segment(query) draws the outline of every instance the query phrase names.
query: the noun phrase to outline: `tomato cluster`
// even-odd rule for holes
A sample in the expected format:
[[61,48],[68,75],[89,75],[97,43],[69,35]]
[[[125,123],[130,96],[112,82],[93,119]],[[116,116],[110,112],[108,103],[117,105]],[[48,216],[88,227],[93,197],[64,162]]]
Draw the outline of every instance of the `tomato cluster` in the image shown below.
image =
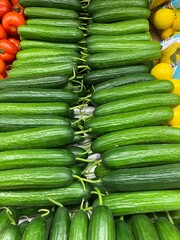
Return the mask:
[[23,25],[25,25],[25,18],[24,11],[23,7],[19,4],[19,0],[0,0],[0,53],[0,79],[2,79],[6,77],[6,73],[10,66],[13,60],[14,61],[15,60],[17,51],[19,51],[20,47],[19,44],[20,42],[17,31],[18,26]]

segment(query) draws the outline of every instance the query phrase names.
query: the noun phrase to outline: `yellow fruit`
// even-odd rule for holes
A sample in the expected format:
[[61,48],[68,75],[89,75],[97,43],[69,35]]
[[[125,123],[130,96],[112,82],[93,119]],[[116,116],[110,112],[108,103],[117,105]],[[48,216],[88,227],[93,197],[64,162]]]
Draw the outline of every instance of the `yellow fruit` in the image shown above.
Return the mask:
[[164,30],[167,29],[171,27],[175,19],[175,14],[173,10],[167,8],[163,8],[159,10],[154,14],[154,17],[153,22],[155,27],[160,30]]
[[172,28],[173,26],[174,31],[180,31],[180,16],[178,16],[173,22]]
[[174,34],[174,30],[171,26],[170,28],[163,30],[161,34],[161,39],[164,40],[168,38]]
[[160,80],[161,79],[172,79],[173,74],[173,70],[171,66],[169,64],[165,63],[160,63],[158,64],[152,69],[151,73],[155,78]]

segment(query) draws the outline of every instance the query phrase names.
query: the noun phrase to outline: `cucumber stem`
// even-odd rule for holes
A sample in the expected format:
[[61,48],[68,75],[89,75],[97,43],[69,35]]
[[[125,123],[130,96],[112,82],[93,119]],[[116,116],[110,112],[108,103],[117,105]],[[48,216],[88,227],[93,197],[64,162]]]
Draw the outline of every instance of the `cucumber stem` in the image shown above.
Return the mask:
[[92,18],[90,17],[79,17],[80,20],[92,20]]
[[170,223],[174,225],[174,222],[169,212],[167,211],[166,210],[166,214]]
[[70,110],[73,110],[77,108],[79,109],[89,106],[86,104],[80,104],[80,105],[73,107],[70,108]]
[[80,207],[80,210],[83,210],[83,207],[85,200],[83,197]]
[[94,189],[96,190],[99,200],[99,205],[103,205],[103,200],[102,195],[99,189],[100,188],[95,187]]
[[101,181],[101,179],[95,180],[90,179],[82,178],[83,181],[90,183],[100,183]]
[[[87,28],[86,28],[82,26],[80,26],[79,29],[82,30],[87,31]],[[79,18],[80,18],[80,17],[79,16]]]
[[121,216],[119,220],[124,221],[124,216]]
[[76,158],[76,161],[86,162],[91,163],[95,161],[95,159],[91,160],[80,158]]
[[84,191],[86,191],[86,188],[84,182],[81,177],[80,177],[77,175],[72,175],[73,177],[74,178],[80,181],[82,185]]
[[60,203],[56,201],[51,198],[48,198],[49,201],[55,205],[60,206],[58,207],[62,207],[64,206]]
[[90,129],[82,131],[78,131],[73,134],[77,135],[91,132],[92,131],[91,127]]
[[47,209],[39,209],[38,212],[44,212],[42,215],[41,213],[41,217],[44,217],[49,215],[50,211]]
[[74,68],[73,69],[73,75],[70,79],[69,77],[70,82],[72,80],[76,77],[76,72]]
[[16,225],[16,223],[14,219],[12,217],[12,213],[10,209],[6,207],[3,208],[6,210],[6,213],[11,223],[11,224]]

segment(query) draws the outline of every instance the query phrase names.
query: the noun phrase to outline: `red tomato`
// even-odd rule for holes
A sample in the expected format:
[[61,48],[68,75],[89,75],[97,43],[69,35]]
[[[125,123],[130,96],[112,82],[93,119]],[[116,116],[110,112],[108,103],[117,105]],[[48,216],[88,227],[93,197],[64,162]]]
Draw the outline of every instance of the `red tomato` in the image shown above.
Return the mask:
[[17,29],[20,25],[25,25],[26,23],[25,19],[24,18],[20,13],[16,12],[9,12],[5,14],[2,20],[2,23],[3,27],[6,31],[8,33],[12,35],[18,36]]
[[11,0],[12,5],[14,5],[20,2],[18,1],[20,0]]
[[4,62],[8,63],[13,61],[14,59],[15,61],[17,51],[19,50],[17,48],[10,40],[6,39],[2,39],[4,40],[0,40],[0,60],[1,58]]
[[5,62],[1,59],[0,60],[0,75],[6,76],[6,66]]
[[15,12],[17,12],[20,13],[25,19],[24,9],[18,2],[17,4],[13,5],[12,9],[14,13]]
[[11,6],[10,2],[7,0],[0,0],[0,18],[2,18],[6,13],[10,12],[12,7]]
[[20,50],[20,40],[15,38],[10,38],[7,40],[10,40],[17,48],[19,52]]
[[0,41],[2,39],[6,39],[7,37],[7,35],[2,25],[0,23]]

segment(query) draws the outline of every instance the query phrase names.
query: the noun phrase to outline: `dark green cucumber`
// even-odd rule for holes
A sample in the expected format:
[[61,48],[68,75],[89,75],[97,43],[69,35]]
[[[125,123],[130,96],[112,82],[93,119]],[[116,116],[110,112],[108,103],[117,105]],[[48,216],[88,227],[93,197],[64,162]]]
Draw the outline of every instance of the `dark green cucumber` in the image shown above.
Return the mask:
[[125,99],[123,99],[104,104],[101,105],[96,108],[95,109],[93,113],[94,116],[99,117],[112,114],[129,112],[138,110],[151,108],[155,107],[166,106],[173,107],[180,104],[180,97],[175,94],[161,93],[159,94],[153,94],[142,96],[132,97]]
[[21,240],[21,234],[20,229],[18,225],[13,225],[12,224],[8,225],[1,233],[0,231],[0,236],[1,240]]
[[115,148],[105,152],[102,156],[102,160],[103,164],[106,168],[113,169],[136,167],[138,167],[160,165],[175,163],[180,163],[180,145],[178,144],[151,144],[143,145],[142,144],[138,145],[127,146]]
[[88,238],[88,234],[87,236],[88,230],[88,226],[89,220],[86,212],[81,210],[77,210],[79,211],[75,212],[72,218],[71,223],[69,235],[69,240],[87,240]]
[[70,168],[73,174],[73,175],[80,176],[81,176],[81,173],[82,171],[78,166],[74,165],[72,166],[70,167],[72,168]]
[[50,200],[50,198],[64,205],[69,205],[80,204],[83,198],[86,200],[90,198],[90,188],[87,184],[86,186],[86,190],[84,190],[81,183],[79,182],[73,182],[72,184],[64,188],[48,189],[43,189],[31,190],[25,191],[27,190],[11,191],[0,191],[0,205],[3,206],[19,206],[23,207],[28,206],[41,206],[39,207],[46,206],[50,206],[54,205]]
[[22,25],[18,27],[18,34],[19,34],[21,38],[25,39],[38,40],[48,41],[57,42],[74,43],[80,41],[83,37],[83,33],[79,28],[71,27],[60,27],[44,25]]
[[95,176],[100,178],[101,177],[102,177],[110,172],[111,172],[111,170],[107,168],[106,169],[103,165],[99,165],[95,168],[94,172]]
[[131,217],[131,223],[133,231],[134,234],[136,239],[141,240],[159,240],[159,238],[157,234],[156,230],[153,224],[149,218],[144,214],[140,214],[142,215],[135,215]]
[[147,20],[145,19],[132,19],[134,20],[119,21],[121,22],[111,23],[92,23],[88,25],[87,31],[88,35],[111,35],[109,36],[116,35],[122,35],[127,34],[142,33],[147,32],[149,29],[149,24]]
[[90,119],[91,120],[85,122],[84,127],[86,129],[91,129],[91,134],[96,135],[94,136],[102,135],[115,131],[122,130],[130,128],[140,127],[154,125],[160,125],[165,124],[169,121],[173,119],[174,116],[173,109],[169,107],[158,107],[154,108],[144,109],[142,110],[124,113],[109,115],[101,117],[94,117]]
[[85,40],[87,41],[87,45],[92,44],[106,44],[110,43],[112,44],[117,43],[121,43],[135,41],[151,41],[152,37],[150,33],[148,32],[144,33],[131,34],[123,35],[112,36],[94,35],[90,36]]
[[69,238],[70,220],[70,218],[69,213],[67,208],[63,207],[59,207],[56,211],[53,220],[50,233],[49,240],[68,240]]
[[113,217],[111,212],[109,208],[105,206],[101,205],[94,208],[90,219],[88,233],[88,240],[115,240],[115,226]]
[[90,14],[92,14],[101,10],[111,9],[115,9],[123,7],[129,8],[127,7],[142,7],[146,8],[148,7],[148,3],[147,0],[140,1],[138,0],[133,0],[125,2],[126,1],[120,0],[120,1],[118,0],[108,1],[104,0],[106,1],[94,1],[90,2],[90,3],[87,9]]
[[177,164],[170,164],[158,166],[146,167],[122,169],[115,170],[103,176],[102,179],[103,186],[110,192],[133,192],[138,191],[155,190],[162,189],[160,190],[166,189],[164,190],[171,189],[179,189],[180,187],[180,163],[175,163]]
[[6,151],[0,152],[0,168],[1,170],[14,169],[26,168],[37,167],[71,167],[75,162],[75,158],[73,154],[69,150],[61,149],[24,149],[22,150],[18,150]]
[[127,240],[135,240],[135,239],[132,232],[131,231],[128,225],[125,221],[121,220],[118,220],[116,223],[116,239],[119,240],[123,239],[123,238]]
[[125,75],[120,77],[111,79],[98,84],[94,86],[95,91],[101,90],[103,89],[107,89],[115,87],[117,87],[130,84],[132,83],[143,82],[148,81],[155,80],[155,77],[149,73],[138,73],[138,75],[132,74]]
[[30,222],[28,221],[30,220],[26,220],[22,222],[19,224],[19,225],[21,233],[21,235],[23,235],[25,230]]
[[90,71],[84,78],[84,82],[89,84],[93,84],[95,85],[99,83],[101,83],[114,78],[120,77],[124,75],[133,74],[147,73],[148,71],[148,70],[147,66],[143,65],[134,65],[130,66],[127,66],[115,68],[109,68],[107,69]]
[[[15,224],[17,220],[17,216],[16,211],[13,210],[13,212],[10,208],[10,211],[12,214],[9,213],[8,210],[4,209],[0,211],[0,234],[0,236],[4,229],[5,229],[10,225],[12,224],[12,219],[11,221],[12,218]],[[10,217],[7,215],[10,214]],[[10,218],[11,216],[11,219]]]
[[129,129],[124,130],[111,133],[105,135],[100,137],[95,140],[94,141],[91,146],[93,152],[100,153],[111,149],[112,148],[123,146],[136,144],[155,143],[180,143],[180,129],[175,127],[163,126],[148,126],[150,127],[145,127]]
[[[108,207],[112,212],[114,216],[119,216],[140,213],[168,211],[172,211],[175,210],[180,209],[180,190],[159,190],[157,191],[142,191],[138,192],[122,193],[116,193],[103,196],[103,201],[104,205]],[[99,204],[98,200],[97,200],[93,203],[94,208]]]
[[92,95],[91,99],[93,103],[99,105],[117,100],[126,98],[133,97],[141,96],[150,94],[161,93],[172,92],[174,88],[174,87],[173,83],[167,80],[160,80],[162,81],[155,80],[151,80],[153,81],[142,82],[116,87],[109,89],[104,89],[97,91],[95,91]]
[[[62,9],[46,7],[26,7],[24,11],[24,14],[29,18],[41,18],[58,19],[73,19],[77,20],[78,18],[78,13],[72,10],[66,9]],[[43,15],[42,13],[43,11]]]
[[160,47],[158,46],[159,47],[154,47],[154,49],[147,49],[143,51],[139,51],[139,49],[130,50],[124,51],[111,52],[105,53],[99,53],[91,55],[88,56],[86,62],[87,64],[92,70],[97,69],[102,69],[107,68],[124,66],[129,65],[141,64],[145,62],[147,62],[158,59],[159,58],[161,54]]
[[33,240],[45,240],[47,239],[47,235],[46,222],[44,218],[39,216],[32,219],[32,220],[28,225],[22,237],[22,240],[32,240],[32,236],[33,238]]
[[159,218],[155,220],[155,227],[158,234],[160,240],[180,240],[180,233],[178,229],[171,223],[167,220]]
[[66,0],[37,0],[39,1],[33,0],[20,0],[20,4],[24,7],[45,7],[65,9],[69,9],[76,10],[74,11],[80,10],[81,6],[80,1],[78,0],[70,0],[72,1]]
[[4,151],[7,150],[21,149],[44,148],[48,148],[62,146],[69,143],[73,140],[74,136],[74,132],[72,128],[67,126],[60,126],[58,127],[53,126],[49,127],[41,127],[22,130],[4,133],[0,133],[0,150]]
[[33,103],[40,102],[38,103],[47,102],[64,102],[70,105],[74,104],[76,103],[78,99],[78,95],[75,93],[67,90],[47,89],[30,89],[26,88],[20,89],[13,89],[9,88],[11,89],[5,89],[0,91],[0,102],[3,103]]
[[76,28],[81,26],[81,22],[79,20],[65,19],[50,19],[46,18],[48,19],[42,18],[43,19],[39,18],[35,18],[31,19],[27,19],[26,22],[27,25],[46,25],[60,27],[74,27]]

